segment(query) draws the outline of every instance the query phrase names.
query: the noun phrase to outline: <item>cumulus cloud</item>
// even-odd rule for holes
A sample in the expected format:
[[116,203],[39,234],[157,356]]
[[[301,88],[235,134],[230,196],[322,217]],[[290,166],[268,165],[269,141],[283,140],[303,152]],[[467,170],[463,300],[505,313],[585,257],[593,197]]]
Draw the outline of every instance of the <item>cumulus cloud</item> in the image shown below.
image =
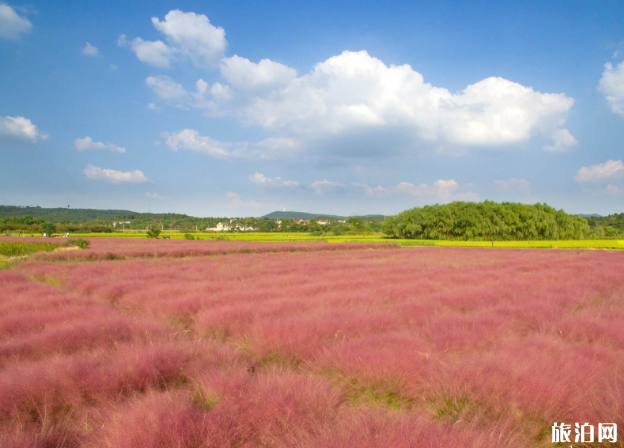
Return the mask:
[[279,154],[291,153],[294,149],[298,148],[298,143],[291,139],[266,139],[256,143],[250,142],[227,142],[216,140],[208,136],[201,136],[198,131],[191,129],[185,129],[178,132],[166,132],[162,134],[166,144],[174,151],[184,149],[202,153],[213,157],[225,159],[230,158],[247,158],[270,159],[275,157]]
[[99,49],[88,42],[86,42],[84,47],[81,50],[81,54],[87,56],[92,56],[90,57],[97,56],[99,53]]
[[552,133],[553,144],[545,146],[544,149],[548,151],[565,151],[577,145],[577,141],[571,133],[566,129],[557,129]]
[[610,179],[616,176],[624,174],[624,163],[620,160],[609,160],[601,164],[592,165],[580,168],[575,176],[575,180],[579,183],[594,183]]
[[257,125],[276,133],[278,137],[295,139],[308,147],[324,148],[337,154],[348,150],[359,155],[385,155],[394,147],[421,148],[423,142],[455,152],[475,147],[499,149],[523,145],[536,137],[549,150],[562,150],[575,145],[577,141],[565,127],[566,117],[575,100],[562,93],[543,93],[503,78],[491,77],[471,85],[457,93],[426,83],[422,75],[407,65],[388,65],[364,51],[354,52],[346,51],[316,65],[310,73],[298,77],[294,69],[266,59],[257,64],[238,56],[224,59],[220,67],[222,75],[228,84],[216,83],[204,89],[205,95],[185,93],[185,106],[206,109],[208,115],[237,117],[244,125]]
[[524,179],[517,179],[513,178],[509,180],[494,180],[495,187],[498,191],[507,192],[512,192],[527,193],[531,192],[532,187],[531,183]]
[[249,180],[259,186],[264,187],[274,186],[277,187],[281,186],[284,187],[299,187],[301,182],[297,181],[287,180],[282,180],[281,176],[272,179],[265,176],[264,174],[258,172],[248,176]]
[[242,89],[272,88],[285,86],[291,82],[297,75],[296,70],[282,64],[267,59],[263,59],[258,63],[254,63],[247,59],[234,54],[234,56],[222,59],[220,66],[221,75],[235,88]]
[[173,55],[172,49],[160,40],[154,41],[146,41],[137,36],[130,44],[130,47],[140,61],[144,62],[153,66],[161,68],[166,68],[170,66],[170,61]]
[[152,17],[152,25],[166,37],[166,43],[160,40],[150,41],[138,37],[129,42],[125,34],[120,35],[117,41],[118,46],[125,46],[129,43],[132,50],[141,61],[157,67],[164,68],[169,67],[173,59],[177,57],[185,57],[191,60],[196,67],[204,67],[215,66],[222,58],[227,45],[224,29],[211,24],[207,16],[191,12],[187,13],[179,10],[171,10],[162,21],[156,17]]
[[185,100],[190,97],[189,92],[187,92],[181,84],[177,83],[171,78],[167,76],[151,76],[146,79],[146,83],[161,99],[179,102]]
[[597,89],[604,95],[612,111],[624,117],[624,62],[620,62],[614,69],[613,64],[609,63],[605,64],[605,69]]
[[29,31],[32,27],[32,23],[27,19],[18,15],[14,8],[5,3],[0,2],[0,37],[13,40],[20,39],[21,35]]
[[162,21],[153,16],[152,22],[156,29],[166,35],[169,42],[177,51],[189,57],[196,66],[212,66],[220,60],[227,45],[224,29],[211,24],[207,16],[191,12],[187,13],[177,10],[171,10]]
[[185,129],[177,133],[162,133],[167,145],[171,150],[176,151],[183,149],[203,153],[218,158],[227,158],[233,156],[232,149],[232,143],[215,140],[207,136],[202,136],[195,130],[189,129]]
[[20,142],[18,141],[33,143],[37,143],[38,141],[47,139],[48,135],[40,131],[40,129],[29,119],[19,116],[0,116],[0,143]]
[[91,137],[87,136],[83,138],[76,139],[74,143],[75,147],[78,151],[103,150],[120,153],[125,153],[126,149],[111,143],[106,143],[93,141]]
[[562,140],[562,125],[574,101],[563,94],[542,93],[502,78],[488,78],[470,86],[457,94],[424,82],[422,75],[408,65],[388,66],[364,51],[356,52],[345,52],[316,65],[311,73],[294,79],[286,87],[266,96],[252,96],[240,112],[245,120],[267,128],[308,135],[320,133],[339,134],[354,132],[363,127],[398,130],[409,133],[414,138],[433,141],[444,141],[465,146],[499,146],[526,142],[535,134]]
[[143,172],[139,170],[125,172],[109,169],[100,168],[92,165],[88,165],[87,168],[83,171],[87,178],[94,180],[108,182],[114,184],[130,183],[137,184],[151,182],[148,178],[146,178]]

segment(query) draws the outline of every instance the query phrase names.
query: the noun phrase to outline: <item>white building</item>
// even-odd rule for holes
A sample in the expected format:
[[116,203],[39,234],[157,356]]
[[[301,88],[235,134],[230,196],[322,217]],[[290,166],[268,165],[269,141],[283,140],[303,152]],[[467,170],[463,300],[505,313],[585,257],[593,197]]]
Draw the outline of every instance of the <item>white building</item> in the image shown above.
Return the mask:
[[208,227],[204,230],[207,231],[212,231],[217,232],[228,231],[232,229],[230,225],[227,223],[220,222],[214,227]]

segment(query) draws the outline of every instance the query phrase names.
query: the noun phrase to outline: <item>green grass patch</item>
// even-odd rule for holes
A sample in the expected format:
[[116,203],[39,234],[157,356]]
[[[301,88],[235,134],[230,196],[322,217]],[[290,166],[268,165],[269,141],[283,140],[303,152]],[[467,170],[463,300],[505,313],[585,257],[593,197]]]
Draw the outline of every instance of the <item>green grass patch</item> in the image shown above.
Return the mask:
[[57,243],[45,242],[0,242],[0,255],[7,257],[14,257],[23,256],[38,252],[50,252],[61,246]]
[[465,397],[461,396],[460,397],[448,398],[437,400],[426,400],[427,404],[433,413],[433,419],[436,420],[449,419],[454,422],[459,421],[464,414],[472,412],[476,409],[476,404],[472,401]]
[[410,410],[414,403],[413,398],[402,395],[399,390],[398,385],[381,383],[373,385],[362,382],[355,377],[346,381],[345,390],[346,394],[349,399],[356,404],[363,403],[375,406],[381,406],[397,410]]

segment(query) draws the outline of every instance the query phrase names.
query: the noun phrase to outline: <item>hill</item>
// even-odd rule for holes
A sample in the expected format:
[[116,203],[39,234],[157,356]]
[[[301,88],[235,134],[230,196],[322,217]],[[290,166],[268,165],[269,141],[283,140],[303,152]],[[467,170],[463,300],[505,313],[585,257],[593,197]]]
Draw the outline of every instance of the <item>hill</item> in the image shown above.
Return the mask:
[[36,206],[35,207],[25,206],[0,206],[0,217],[27,217],[40,218],[48,221],[60,223],[73,223],[91,221],[109,221],[127,219],[131,219],[130,217],[139,214],[135,212],[126,210],[108,210],[86,209],[56,208],[44,208]]
[[369,221],[383,221],[385,217],[384,215],[374,215],[352,216],[342,216],[326,214],[321,214],[301,212],[291,211],[286,212],[280,211],[276,211],[263,216],[263,218],[276,219],[303,219],[308,220],[312,219],[317,220],[321,219],[334,220],[345,220],[352,218]]

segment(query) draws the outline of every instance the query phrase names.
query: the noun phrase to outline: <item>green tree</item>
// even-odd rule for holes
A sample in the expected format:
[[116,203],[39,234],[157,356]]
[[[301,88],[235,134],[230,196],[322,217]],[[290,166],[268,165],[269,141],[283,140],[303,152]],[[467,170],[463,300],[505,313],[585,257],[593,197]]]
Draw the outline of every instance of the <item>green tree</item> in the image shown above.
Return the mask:
[[45,222],[41,224],[40,224],[39,228],[41,235],[45,234],[47,237],[51,237],[56,231],[56,227],[54,223],[49,222]]
[[150,238],[157,239],[161,233],[161,230],[157,228],[153,229],[152,229],[147,232],[147,238]]

